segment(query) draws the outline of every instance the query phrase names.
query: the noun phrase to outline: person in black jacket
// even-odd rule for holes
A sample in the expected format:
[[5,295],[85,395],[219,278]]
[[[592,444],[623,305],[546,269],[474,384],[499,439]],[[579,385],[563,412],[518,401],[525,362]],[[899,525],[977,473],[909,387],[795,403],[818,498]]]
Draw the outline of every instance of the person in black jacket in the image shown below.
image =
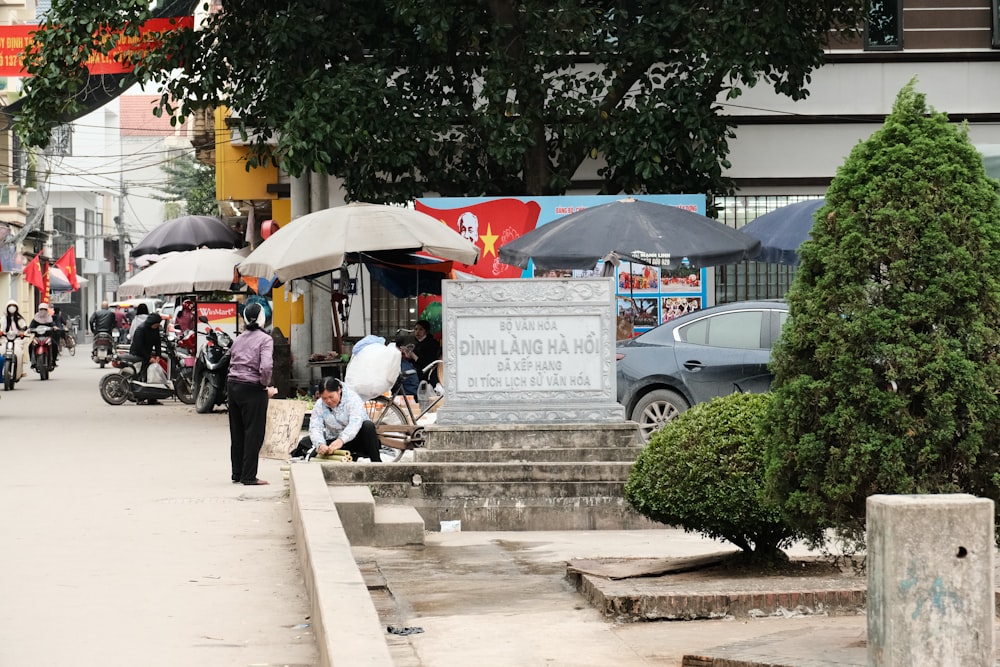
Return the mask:
[[107,301],[103,301],[100,309],[94,312],[91,316],[89,323],[91,333],[95,335],[102,332],[111,333],[116,325],[115,313],[110,309]]
[[158,313],[150,313],[142,324],[136,330],[130,345],[129,354],[142,358],[142,362],[139,374],[139,379],[144,382],[147,380],[147,372],[149,365],[160,357],[161,353],[160,324],[162,319]]

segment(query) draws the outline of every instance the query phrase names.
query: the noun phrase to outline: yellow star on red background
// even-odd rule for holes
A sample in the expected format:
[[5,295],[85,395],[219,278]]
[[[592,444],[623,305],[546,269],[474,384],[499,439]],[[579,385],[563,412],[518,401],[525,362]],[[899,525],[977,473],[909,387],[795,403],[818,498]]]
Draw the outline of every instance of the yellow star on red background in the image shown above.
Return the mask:
[[488,223],[486,233],[480,236],[480,238],[483,242],[484,247],[483,252],[483,258],[491,254],[496,255],[495,243],[499,236],[492,234],[491,226]]

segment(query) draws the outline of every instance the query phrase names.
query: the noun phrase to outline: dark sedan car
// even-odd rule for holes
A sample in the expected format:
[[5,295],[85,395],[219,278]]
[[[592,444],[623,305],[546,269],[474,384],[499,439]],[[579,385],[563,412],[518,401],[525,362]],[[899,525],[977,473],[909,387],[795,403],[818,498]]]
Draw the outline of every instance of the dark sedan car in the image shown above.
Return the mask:
[[694,404],[736,391],[757,393],[769,390],[772,376],[768,369],[771,348],[788,316],[788,305],[782,301],[746,301],[726,304],[694,312],[674,319],[619,345],[617,349],[617,397],[629,418],[639,424],[643,439]]

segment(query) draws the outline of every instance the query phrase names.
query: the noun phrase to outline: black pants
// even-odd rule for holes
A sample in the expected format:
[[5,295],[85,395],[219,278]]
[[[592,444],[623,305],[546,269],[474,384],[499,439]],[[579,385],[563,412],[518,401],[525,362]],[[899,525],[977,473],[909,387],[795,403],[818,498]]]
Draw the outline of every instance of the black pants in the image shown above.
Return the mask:
[[259,452],[262,446],[265,432],[268,398],[266,389],[262,385],[230,381],[227,386],[228,396],[228,409],[231,444],[231,480],[246,483],[253,483],[257,478]]
[[[381,462],[380,445],[374,425],[371,421],[365,420],[354,439],[345,443],[341,449],[351,452],[354,459],[361,457],[369,458],[373,462]],[[291,457],[304,456],[312,446],[310,436],[305,436],[299,442],[297,447],[291,453]],[[327,446],[340,436],[336,436],[326,441]]]

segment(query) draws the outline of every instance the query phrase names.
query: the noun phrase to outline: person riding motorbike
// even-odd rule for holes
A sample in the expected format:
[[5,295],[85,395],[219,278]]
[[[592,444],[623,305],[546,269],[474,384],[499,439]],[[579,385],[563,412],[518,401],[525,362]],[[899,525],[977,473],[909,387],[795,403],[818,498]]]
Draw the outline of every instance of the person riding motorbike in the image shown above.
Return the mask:
[[102,332],[110,334],[116,325],[116,321],[114,311],[110,310],[107,300],[101,302],[101,308],[92,314],[89,323],[91,333],[95,335]]
[[61,311],[61,307],[57,306],[52,308],[51,312],[53,320],[53,324],[58,334],[53,338],[57,348],[57,352],[64,346],[69,335],[68,321]]
[[4,315],[0,322],[0,333],[5,333],[12,330],[21,332],[22,334],[15,342],[15,356],[19,360],[18,379],[24,375],[23,351],[23,333],[28,329],[28,324],[23,316],[19,313],[19,308],[15,300],[11,300],[7,302]]
[[[53,362],[57,364],[58,356],[60,331],[52,315],[49,310],[49,305],[45,302],[41,302],[38,307],[37,311],[29,324],[29,329],[34,329],[38,326],[47,326],[52,328],[50,334],[53,343],[52,348]],[[35,354],[33,349],[30,350],[31,356],[31,367],[35,369]]]

